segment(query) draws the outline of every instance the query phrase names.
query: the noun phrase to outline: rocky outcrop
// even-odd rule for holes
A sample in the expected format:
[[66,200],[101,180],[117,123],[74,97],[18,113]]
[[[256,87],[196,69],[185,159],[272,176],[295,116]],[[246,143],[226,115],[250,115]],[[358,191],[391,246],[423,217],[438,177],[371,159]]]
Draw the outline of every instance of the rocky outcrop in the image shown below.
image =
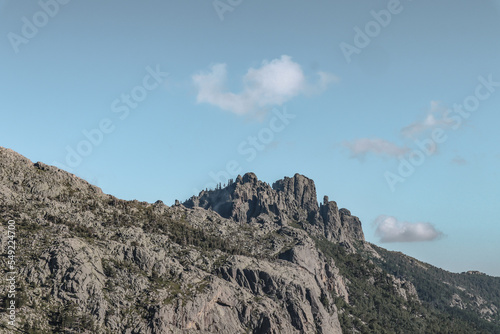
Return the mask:
[[261,311],[268,310],[278,310],[275,314],[268,315],[260,314],[255,325],[265,323],[267,328],[261,328],[262,332],[277,333],[342,333],[337,317],[337,312],[334,306],[328,307],[321,302],[321,297],[326,295],[326,290],[316,282],[316,275],[301,266],[297,266],[287,262],[264,262],[241,257],[237,257],[219,270],[220,276],[229,282],[252,292],[254,296],[254,301],[261,305]]
[[287,177],[274,183],[272,187],[268,184],[259,180],[254,173],[247,173],[243,177],[239,176],[235,181],[221,189],[202,191],[198,196],[194,196],[182,204],[189,208],[199,207],[219,213],[222,217],[231,219],[239,223],[263,222],[270,221],[280,225],[300,224],[305,230],[325,237],[331,241],[342,243],[351,247],[355,242],[364,240],[361,223],[357,217],[351,215],[349,211],[345,209],[338,210],[337,204],[333,201],[329,201],[326,195],[323,204],[318,206],[316,190],[314,181],[300,174],[296,174],[291,178]]

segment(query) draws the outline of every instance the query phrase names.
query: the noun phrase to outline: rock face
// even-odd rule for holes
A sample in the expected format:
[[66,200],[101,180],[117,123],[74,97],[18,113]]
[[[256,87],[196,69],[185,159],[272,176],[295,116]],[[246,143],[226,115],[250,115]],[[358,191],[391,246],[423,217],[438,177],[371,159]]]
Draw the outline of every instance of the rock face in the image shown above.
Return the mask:
[[[0,148],[0,209],[2,220],[16,220],[19,249],[24,253],[18,264],[22,293],[19,297],[19,327],[25,330],[107,333],[341,333],[337,310],[325,282],[335,279],[331,270],[336,264],[321,257],[307,233],[281,224],[291,220],[317,216],[314,183],[301,175],[277,184],[287,191],[276,191],[250,174],[246,174],[226,189],[191,200],[200,204],[188,208],[178,203],[170,208],[159,201],[153,204],[120,200],[60,169],[31,161],[8,149]],[[2,235],[7,232],[3,223],[0,229]],[[6,266],[6,258],[2,258],[2,265]],[[243,221],[247,226],[241,231]]]
[[[238,178],[225,188],[203,192],[182,204],[178,202],[170,207],[159,201],[152,203],[117,199],[73,175],[52,166],[32,162],[13,151],[0,147],[0,218],[1,222],[16,221],[16,259],[16,328],[0,326],[0,333],[125,333],[129,334],[192,333],[273,333],[277,334],[306,333],[340,334],[344,331],[381,332],[384,326],[390,332],[400,332],[392,325],[401,323],[401,316],[407,317],[407,332],[422,332],[427,324],[412,328],[415,319],[427,319],[434,324],[441,322],[431,313],[411,315],[409,310],[423,310],[414,285],[403,278],[397,278],[376,266],[367,256],[378,261],[384,261],[374,246],[365,242],[359,219],[327,198],[318,206],[314,182],[299,174],[279,180],[271,186],[250,173]],[[489,300],[474,297],[483,318],[495,321],[499,308]],[[381,305],[381,296],[389,296],[382,305],[391,311],[381,315],[372,305]],[[8,296],[3,292],[0,307],[4,313]],[[1,256],[0,265],[7,269],[9,257]],[[1,223],[0,235],[7,235],[7,224]],[[7,238],[0,238],[1,249],[7,249]],[[2,280],[2,291],[7,291],[7,280]],[[459,302],[455,295],[449,303],[454,306]],[[469,309],[470,305],[462,295],[463,305]]]
[[247,173],[243,177],[239,176],[236,180],[223,189],[204,191],[183,203],[188,208],[198,207],[215,211],[223,217],[231,219],[238,223],[265,222],[270,221],[280,225],[299,224],[311,233],[322,235],[332,242],[338,242],[351,247],[355,241],[365,241],[360,220],[356,217],[351,215],[347,209],[338,209],[336,202],[329,201],[326,195],[322,204],[318,206],[316,190],[314,181],[300,174],[296,174],[291,178],[287,177],[274,183],[272,187],[266,183],[258,180],[254,173]]

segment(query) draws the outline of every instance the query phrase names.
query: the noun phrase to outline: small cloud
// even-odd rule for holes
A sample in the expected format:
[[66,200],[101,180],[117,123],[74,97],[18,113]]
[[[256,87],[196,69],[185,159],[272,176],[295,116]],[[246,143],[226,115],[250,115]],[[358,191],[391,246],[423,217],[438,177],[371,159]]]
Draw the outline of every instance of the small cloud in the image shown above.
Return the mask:
[[441,102],[437,101],[431,101],[429,109],[423,120],[415,122],[401,129],[401,133],[403,137],[410,138],[414,138],[425,132],[434,128],[438,126],[445,127],[450,126],[450,120],[445,120],[444,117],[448,109],[447,107],[443,106]]
[[348,142],[344,142],[344,146],[350,149],[351,157],[362,158],[367,154],[370,153],[374,154],[378,156],[384,156],[394,158],[404,155],[409,149],[406,147],[401,147],[397,145],[383,139],[377,138],[370,139],[368,138],[361,138]]
[[281,58],[263,62],[261,67],[256,69],[250,67],[243,78],[243,90],[239,93],[233,93],[226,90],[227,71],[226,64],[216,64],[210,67],[210,71],[197,74],[192,77],[194,83],[198,90],[197,102],[211,104],[223,109],[240,115],[252,113],[258,114],[262,110],[268,110],[275,106],[279,106],[300,94],[320,93],[326,89],[328,85],[339,80],[335,75],[324,72],[318,72],[319,80],[315,85],[311,85],[307,81],[300,65],[292,61],[291,57],[284,55]]
[[327,89],[328,85],[332,84],[333,83],[339,83],[341,79],[333,74],[321,71],[318,71],[317,74],[319,76],[319,80],[317,84],[315,85],[310,86],[309,90],[311,94],[312,93],[318,94],[321,93]]
[[457,156],[451,161],[453,164],[460,165],[465,165],[467,164],[467,160],[464,159],[464,158]]
[[380,215],[375,221],[374,223],[377,227],[375,234],[380,238],[380,242],[384,243],[397,242],[413,242],[432,241],[442,237],[443,233],[437,230],[431,223],[421,222],[414,223],[398,221],[395,217],[383,215]]

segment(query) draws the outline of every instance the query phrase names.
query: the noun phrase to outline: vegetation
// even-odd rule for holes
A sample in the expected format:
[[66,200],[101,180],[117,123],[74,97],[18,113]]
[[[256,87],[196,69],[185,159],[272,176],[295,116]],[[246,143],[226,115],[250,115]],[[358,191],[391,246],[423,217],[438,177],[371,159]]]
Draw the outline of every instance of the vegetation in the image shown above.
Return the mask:
[[72,303],[68,303],[67,305],[61,306],[51,312],[50,324],[55,328],[56,332],[65,332],[68,330],[77,330],[84,329],[88,330],[92,332],[96,332],[94,320],[92,316],[88,314],[81,313],[77,305]]
[[[458,308],[449,306],[452,295],[456,294],[463,300],[470,301],[471,306],[475,304],[475,296],[480,296],[496,305],[500,305],[500,278],[474,274],[473,275],[452,273],[429,265],[423,265],[418,261],[398,252],[391,252],[379,247],[373,246],[382,257],[382,259],[373,259],[377,265],[395,276],[409,281],[414,285],[421,300],[433,311],[447,314],[454,319],[462,319],[479,331],[483,333],[498,333],[500,332],[497,326],[479,317],[478,313],[479,309],[468,309],[462,310]],[[500,317],[498,315],[491,320],[499,321]],[[487,304],[478,307],[489,306]]]
[[290,221],[289,226],[294,227],[292,228],[303,229],[302,225],[301,225],[295,220],[291,220],[291,223]]
[[182,220],[175,220],[167,216],[159,216],[152,220],[147,222],[142,228],[147,232],[154,232],[162,231],[168,235],[173,242],[183,246],[194,246],[203,251],[214,250],[219,250],[226,253],[234,255],[252,255],[246,251],[238,244],[237,240],[230,240],[214,235],[203,229],[195,227]]
[[[348,280],[349,305],[339,296],[334,296],[335,303],[339,311],[339,319],[344,332],[349,333],[354,330],[363,333],[483,333],[498,333],[498,327],[487,322],[470,313],[449,307],[445,308],[434,307],[428,300],[424,300],[423,304],[416,299],[409,298],[406,300],[396,292],[391,278],[388,271],[377,266],[374,262],[358,253],[349,253],[340,245],[332,243],[323,238],[315,239],[318,248],[328,257],[334,260],[342,275]],[[428,292],[423,288],[424,295],[429,296],[436,292],[429,279]],[[402,267],[400,273],[404,272]],[[414,267],[408,267],[409,270]]]

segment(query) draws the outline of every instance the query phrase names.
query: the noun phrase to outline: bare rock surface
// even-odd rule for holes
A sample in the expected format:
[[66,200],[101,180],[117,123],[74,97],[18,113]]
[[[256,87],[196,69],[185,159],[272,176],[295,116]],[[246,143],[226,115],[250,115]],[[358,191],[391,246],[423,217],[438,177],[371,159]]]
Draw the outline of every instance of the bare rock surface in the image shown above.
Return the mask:
[[271,221],[281,225],[299,224],[309,232],[326,237],[330,241],[343,243],[349,247],[353,246],[353,241],[359,240],[364,241],[364,237],[360,220],[345,209],[338,210],[336,202],[330,201],[326,195],[323,203],[319,207],[314,181],[300,174],[295,174],[292,178],[286,177],[275,182],[272,186],[258,179],[254,173],[247,173],[243,177],[239,177],[225,188],[200,192],[199,196],[194,196],[182,204],[190,208],[199,207],[215,211],[223,217],[242,223]]

